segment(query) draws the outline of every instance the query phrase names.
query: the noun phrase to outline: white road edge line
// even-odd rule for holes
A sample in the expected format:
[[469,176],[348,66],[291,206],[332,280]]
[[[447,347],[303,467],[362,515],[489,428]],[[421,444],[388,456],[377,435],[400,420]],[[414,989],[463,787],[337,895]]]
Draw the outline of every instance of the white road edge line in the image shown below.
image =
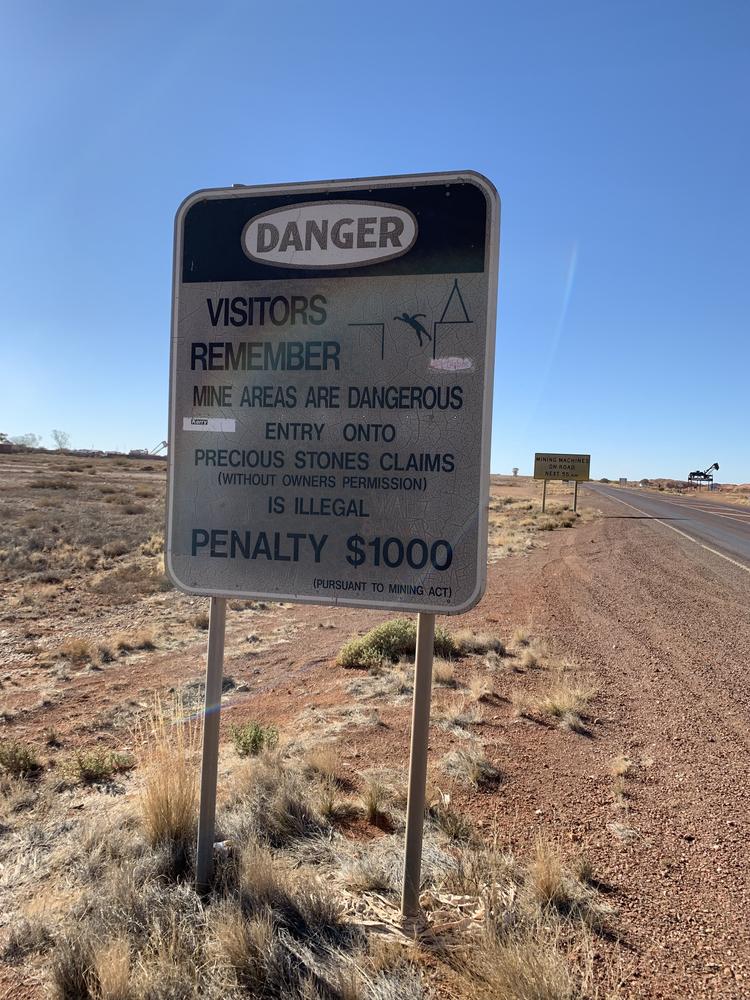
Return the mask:
[[[750,567],[701,542],[697,539],[687,533],[648,513],[618,498],[614,497],[609,494],[597,494],[606,498],[611,499],[641,514],[645,514],[650,519],[656,521],[666,527],[693,542],[702,548],[716,555],[748,573],[750,573]],[[595,495],[598,493],[594,490]]]

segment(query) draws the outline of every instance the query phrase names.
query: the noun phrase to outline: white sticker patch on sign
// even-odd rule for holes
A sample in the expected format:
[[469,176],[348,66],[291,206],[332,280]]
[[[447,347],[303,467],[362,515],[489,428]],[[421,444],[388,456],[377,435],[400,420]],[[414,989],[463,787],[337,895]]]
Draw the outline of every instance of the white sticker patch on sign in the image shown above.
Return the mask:
[[470,358],[454,357],[435,358],[429,363],[432,370],[449,372],[466,371],[473,370],[474,366],[473,362]]
[[188,431],[235,432],[236,428],[236,420],[230,418],[183,417],[183,430]]

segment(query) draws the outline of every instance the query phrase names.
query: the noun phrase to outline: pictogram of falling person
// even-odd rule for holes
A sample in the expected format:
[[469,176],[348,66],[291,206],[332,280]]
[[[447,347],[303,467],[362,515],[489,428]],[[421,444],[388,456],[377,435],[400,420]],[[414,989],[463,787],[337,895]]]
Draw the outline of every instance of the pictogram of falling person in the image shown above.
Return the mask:
[[426,318],[426,314],[415,314],[410,316],[406,311],[399,316],[394,317],[394,320],[404,322],[415,331],[419,340],[420,347],[423,347],[423,336],[427,338],[428,342],[432,340],[432,336],[418,319],[422,318]]

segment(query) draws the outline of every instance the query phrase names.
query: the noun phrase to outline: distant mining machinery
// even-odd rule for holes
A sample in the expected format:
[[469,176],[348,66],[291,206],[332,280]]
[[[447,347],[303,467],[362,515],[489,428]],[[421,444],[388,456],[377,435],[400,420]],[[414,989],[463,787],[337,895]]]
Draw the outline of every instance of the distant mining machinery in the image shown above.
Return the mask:
[[138,457],[142,458],[153,457],[161,457],[160,453],[164,450],[168,448],[168,442],[164,440],[151,449],[131,449],[128,453],[130,457]]
[[699,489],[703,484],[708,485],[709,489],[713,486],[714,477],[712,473],[719,470],[719,465],[716,461],[704,471],[695,471],[690,473],[688,477],[688,483],[693,486]]

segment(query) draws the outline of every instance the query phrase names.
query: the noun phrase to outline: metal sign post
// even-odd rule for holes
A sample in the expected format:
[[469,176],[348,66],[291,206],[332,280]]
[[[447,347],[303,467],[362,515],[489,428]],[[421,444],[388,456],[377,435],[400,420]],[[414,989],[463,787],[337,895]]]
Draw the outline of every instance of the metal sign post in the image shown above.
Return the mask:
[[226,599],[215,597],[211,599],[205,685],[205,704],[203,722],[203,742],[196,869],[196,884],[199,892],[207,891],[212,877],[218,763],[220,719],[225,635]]
[[408,784],[406,830],[402,898],[402,915],[412,919],[419,912],[419,902],[427,769],[435,624],[435,614],[420,614],[418,618],[409,773]]
[[542,513],[545,513],[546,503],[547,481],[546,477],[543,482],[543,489],[542,508]]
[[197,882],[205,889],[211,877],[225,599],[238,597],[420,613],[407,865],[408,880],[418,898],[431,666],[434,614],[460,614],[477,604],[486,584],[491,426],[500,211],[498,194],[489,180],[472,171],[203,190],[190,195],[176,212],[170,372],[169,462],[165,567],[174,585],[188,593],[211,597]]
[[574,486],[574,504],[573,508],[574,512],[577,511],[578,484],[578,480],[576,480]]

